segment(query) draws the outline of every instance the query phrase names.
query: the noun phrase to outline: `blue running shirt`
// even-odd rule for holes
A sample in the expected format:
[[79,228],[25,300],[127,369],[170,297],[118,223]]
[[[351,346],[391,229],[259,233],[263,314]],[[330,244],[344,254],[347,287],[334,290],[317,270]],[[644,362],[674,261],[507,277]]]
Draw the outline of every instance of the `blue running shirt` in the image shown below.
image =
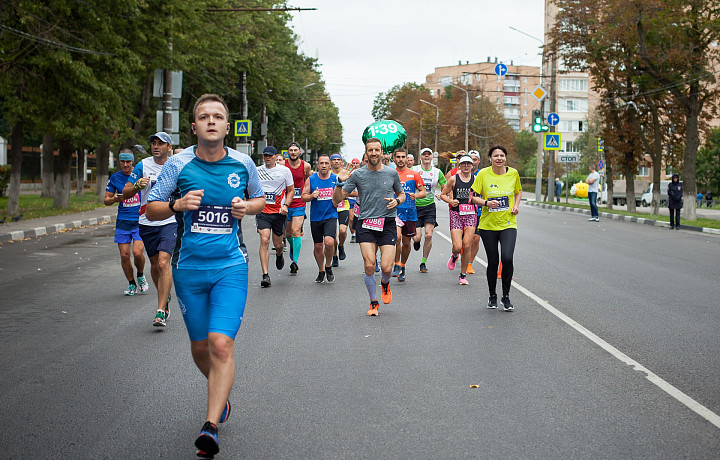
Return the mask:
[[165,164],[149,196],[147,201],[166,201],[177,188],[183,197],[191,190],[205,190],[200,209],[177,214],[178,227],[176,243],[172,258],[173,268],[196,269],[216,269],[247,263],[247,252],[244,244],[240,222],[231,216],[231,200],[236,197],[245,199],[263,197],[263,191],[255,165],[248,155],[226,147],[227,155],[217,162],[209,162],[199,159],[195,154],[196,146],[192,146],[169,158]]
[[[138,222],[139,218],[140,204],[140,194],[139,192],[129,198],[118,203],[118,209],[117,220],[122,220],[127,221]],[[129,180],[130,176],[122,173],[122,171],[118,171],[110,176],[108,183],[105,190],[110,193],[117,193],[121,194],[124,187]]]
[[332,197],[337,180],[337,176],[332,172],[327,179],[321,179],[316,172],[310,178],[310,193],[313,193],[317,188],[320,192],[320,195],[311,201],[310,212],[310,221],[313,222],[321,221],[333,218],[338,218],[337,208],[333,206]]

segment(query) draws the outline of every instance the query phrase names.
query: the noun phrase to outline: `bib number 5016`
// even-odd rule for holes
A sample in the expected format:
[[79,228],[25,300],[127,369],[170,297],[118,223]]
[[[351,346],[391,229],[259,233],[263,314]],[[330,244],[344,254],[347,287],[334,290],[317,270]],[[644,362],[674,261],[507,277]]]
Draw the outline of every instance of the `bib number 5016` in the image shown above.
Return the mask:
[[205,223],[206,224],[226,224],[230,222],[230,216],[228,213],[216,211],[208,211],[198,210],[198,217],[197,221],[201,224]]
[[202,205],[199,209],[193,212],[192,219],[191,232],[197,233],[216,234],[228,234],[232,232],[234,222],[231,213],[231,207],[225,206]]

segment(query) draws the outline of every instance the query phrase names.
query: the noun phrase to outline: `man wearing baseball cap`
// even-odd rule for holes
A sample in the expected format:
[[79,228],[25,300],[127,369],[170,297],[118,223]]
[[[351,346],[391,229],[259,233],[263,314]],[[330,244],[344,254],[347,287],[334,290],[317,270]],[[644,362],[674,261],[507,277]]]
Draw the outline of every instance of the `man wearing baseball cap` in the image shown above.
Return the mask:
[[269,263],[269,247],[271,236],[276,253],[276,268],[281,271],[285,265],[283,251],[288,209],[294,195],[294,186],[293,177],[290,171],[286,166],[277,164],[278,152],[274,146],[266,146],[263,151],[263,165],[257,168],[260,182],[262,186],[266,203],[264,209],[255,216],[257,228],[260,238],[259,255],[263,274],[260,287],[270,287],[271,283],[268,271]]
[[[150,288],[144,276],[145,258],[143,252],[144,246],[139,233],[139,223],[140,197],[137,191],[130,197],[124,198],[122,192],[125,185],[128,181],[133,168],[134,156],[129,149],[122,149],[119,154],[119,162],[121,170],[110,176],[106,189],[104,200],[105,206],[111,206],[118,203],[118,210],[114,241],[118,246],[121,257],[121,266],[128,282],[128,288],[123,292],[127,296],[135,295],[136,291],[145,292]],[[131,248],[137,273],[137,285],[134,277],[131,256],[130,258]]]
[[123,197],[130,197],[140,191],[140,202],[139,233],[145,246],[151,265],[151,275],[158,292],[158,306],[153,322],[154,327],[165,327],[169,312],[170,294],[172,286],[172,273],[170,263],[175,243],[177,228],[175,216],[171,216],[165,219],[157,221],[150,221],[145,214],[147,199],[172,150],[172,139],[170,135],[161,131],[149,137],[152,156],[144,159],[137,163],[123,190]]

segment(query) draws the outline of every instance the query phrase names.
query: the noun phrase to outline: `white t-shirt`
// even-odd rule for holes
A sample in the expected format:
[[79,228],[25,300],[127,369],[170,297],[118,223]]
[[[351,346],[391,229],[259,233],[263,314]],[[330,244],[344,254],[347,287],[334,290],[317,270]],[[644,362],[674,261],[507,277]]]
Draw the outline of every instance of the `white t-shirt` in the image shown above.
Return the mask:
[[287,186],[294,186],[293,178],[290,169],[282,165],[277,165],[271,168],[267,168],[265,164],[257,167],[258,174],[266,200],[266,206],[262,212],[267,213],[277,213],[282,205],[282,201],[285,197]]
[[158,177],[162,171],[163,165],[157,164],[152,157],[148,157],[137,163],[130,177],[129,182],[134,184],[139,178],[148,177],[149,181],[146,187],[140,191],[141,199],[141,204],[139,220],[139,225],[152,226],[160,226],[177,222],[174,215],[163,220],[157,221],[152,221],[148,220],[145,214],[148,196],[155,185]]
[[[599,190],[599,180],[600,176],[598,172],[594,171],[589,174],[589,175],[586,181],[589,185],[588,190],[588,192],[598,192]],[[595,179],[593,183],[588,183],[591,179]]]

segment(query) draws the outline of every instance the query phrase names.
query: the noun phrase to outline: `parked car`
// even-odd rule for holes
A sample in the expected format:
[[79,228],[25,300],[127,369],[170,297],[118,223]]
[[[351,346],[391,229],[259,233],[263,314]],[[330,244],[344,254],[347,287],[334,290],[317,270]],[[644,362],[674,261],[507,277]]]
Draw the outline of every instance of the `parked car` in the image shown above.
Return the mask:
[[[643,207],[647,207],[651,205],[654,186],[654,183],[650,183],[648,188],[642,193],[641,203]],[[667,192],[668,184],[671,182],[667,180],[660,181],[660,206],[662,207],[667,206],[668,198]]]

